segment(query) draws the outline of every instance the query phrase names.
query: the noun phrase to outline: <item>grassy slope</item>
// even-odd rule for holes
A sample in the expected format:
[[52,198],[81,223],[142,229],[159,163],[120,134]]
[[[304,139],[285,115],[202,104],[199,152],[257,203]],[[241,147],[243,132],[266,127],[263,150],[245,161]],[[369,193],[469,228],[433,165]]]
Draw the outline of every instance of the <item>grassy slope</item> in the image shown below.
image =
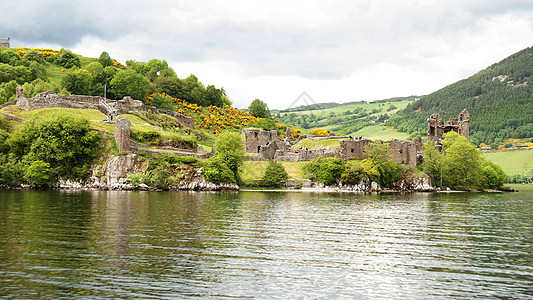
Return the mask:
[[517,151],[498,152],[490,153],[484,153],[483,156],[487,159],[502,167],[506,174],[510,175],[515,174],[520,174],[532,169],[533,169],[533,150],[521,150]]
[[383,108],[384,112],[386,112],[386,109],[392,104],[398,108],[387,113],[393,113],[401,109],[404,109],[407,105],[414,101],[399,101],[397,102],[375,103],[374,102],[368,103],[367,102],[363,103],[358,103],[343,105],[331,108],[316,110],[295,111],[294,113],[299,115],[304,114],[313,114],[319,116],[324,115],[328,115],[332,112],[338,115],[343,113],[348,110],[353,111],[354,108],[362,108],[368,111],[369,110]]
[[401,132],[396,131],[390,128],[385,128],[385,126],[379,125],[368,126],[363,128],[357,132],[353,133],[353,136],[362,136],[368,139],[375,140],[381,140],[385,141],[391,139],[404,140],[409,138],[409,134]]
[[292,150],[294,150],[298,149],[302,147],[305,147],[309,149],[315,149],[327,147],[338,148],[340,147],[339,142],[340,139],[331,139],[320,141],[316,143],[312,141],[309,139],[303,139],[293,146],[292,145]]
[[[242,177],[243,181],[247,184],[251,184],[255,179],[261,179],[268,164],[269,163],[265,161],[253,162],[249,161],[245,161],[242,167]],[[302,171],[302,167],[307,162],[282,162],[289,176],[289,179],[301,180],[303,178]]]
[[[16,106],[10,106],[0,110],[1,112],[24,119],[29,119],[35,115],[44,115],[56,113],[65,113],[71,115],[79,116],[89,120],[93,128],[113,134],[115,129],[114,124],[102,123],[101,120],[105,120],[106,116],[98,110],[92,109],[55,108],[46,108],[29,111],[22,111]],[[150,125],[146,121],[135,115],[130,114],[126,114],[121,116],[128,119],[132,122],[131,129],[142,132],[157,131],[164,138],[172,139],[177,136],[183,137],[186,134],[182,134],[175,132],[164,131],[161,127]]]

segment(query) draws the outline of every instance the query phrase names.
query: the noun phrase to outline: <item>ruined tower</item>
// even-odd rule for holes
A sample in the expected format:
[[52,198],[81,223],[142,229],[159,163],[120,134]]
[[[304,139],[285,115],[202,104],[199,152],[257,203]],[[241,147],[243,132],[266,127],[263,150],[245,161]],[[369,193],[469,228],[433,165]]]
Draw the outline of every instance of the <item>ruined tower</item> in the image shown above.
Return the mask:
[[118,116],[115,122],[115,140],[117,145],[120,152],[129,152],[130,150],[130,131],[131,123],[128,119]]
[[451,118],[447,121],[443,123],[441,116],[438,114],[432,114],[428,120],[428,139],[438,143],[442,140],[443,134],[450,131],[454,131],[468,139],[469,137],[469,129],[470,115],[465,108],[458,116],[458,118]]
[[0,49],[1,47],[10,48],[10,37],[6,38],[0,38]]

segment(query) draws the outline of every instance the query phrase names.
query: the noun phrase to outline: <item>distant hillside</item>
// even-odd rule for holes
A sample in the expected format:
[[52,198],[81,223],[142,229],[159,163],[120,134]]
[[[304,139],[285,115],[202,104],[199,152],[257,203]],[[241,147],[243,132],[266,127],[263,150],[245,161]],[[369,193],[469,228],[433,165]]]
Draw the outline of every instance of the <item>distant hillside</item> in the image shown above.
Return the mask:
[[304,110],[304,107],[299,107],[300,109],[292,111],[281,111],[273,112],[274,117],[281,122],[305,129],[310,129],[321,128],[336,132],[340,134],[347,135],[353,134],[364,127],[385,122],[389,117],[398,111],[405,108],[408,104],[418,98],[416,95],[411,97],[401,97],[383,100],[368,102],[362,101],[331,105],[331,107],[318,109],[313,106],[305,106],[309,108]]
[[483,142],[487,144],[506,138],[528,138],[533,137],[533,47],[529,47],[487,68],[468,78],[455,83],[426,96],[408,106],[390,118],[387,124],[395,127],[402,131],[416,132],[422,135],[426,135],[427,125],[426,119],[433,113],[439,113],[446,120],[451,117],[456,117],[463,109],[467,109],[471,115],[470,130],[471,141],[476,144]]

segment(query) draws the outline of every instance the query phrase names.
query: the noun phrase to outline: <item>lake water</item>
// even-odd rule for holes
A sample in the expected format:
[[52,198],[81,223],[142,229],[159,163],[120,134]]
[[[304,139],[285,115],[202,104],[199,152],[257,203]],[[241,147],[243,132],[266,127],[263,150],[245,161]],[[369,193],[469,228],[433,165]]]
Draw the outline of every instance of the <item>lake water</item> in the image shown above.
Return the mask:
[[450,194],[389,194],[371,195],[282,192],[203,193],[185,192],[47,191],[0,191],[0,297],[9,299],[106,298],[213,298],[309,299],[382,298],[500,298],[533,299],[533,188],[519,193],[490,194],[484,193]]

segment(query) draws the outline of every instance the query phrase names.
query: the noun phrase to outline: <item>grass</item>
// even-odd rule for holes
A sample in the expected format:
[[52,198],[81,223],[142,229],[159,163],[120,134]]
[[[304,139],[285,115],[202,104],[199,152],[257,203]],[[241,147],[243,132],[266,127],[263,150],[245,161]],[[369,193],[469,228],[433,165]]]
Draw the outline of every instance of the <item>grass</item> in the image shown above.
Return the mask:
[[[245,184],[249,184],[253,183],[253,180],[262,179],[264,173],[267,166],[269,162],[265,161],[256,161],[258,162],[244,161],[242,168],[243,172],[241,175],[243,180]],[[282,162],[289,176],[289,179],[299,180],[303,179],[302,168],[307,162]]]
[[502,168],[507,175],[517,174],[521,174],[533,169],[533,150],[519,150],[515,151],[508,151],[502,152],[484,153],[483,156],[488,160],[489,160],[502,167]]
[[353,136],[362,136],[368,139],[375,140],[380,140],[384,141],[392,139],[404,140],[409,138],[409,134],[401,132],[397,132],[390,128],[386,128],[382,125],[373,125],[371,126],[367,126],[356,132],[351,134]]
[[296,150],[302,147],[305,147],[309,149],[315,149],[329,147],[336,148],[340,148],[340,144],[339,143],[340,139],[333,139],[323,140],[316,143],[307,138],[300,141],[291,148],[292,150]]

